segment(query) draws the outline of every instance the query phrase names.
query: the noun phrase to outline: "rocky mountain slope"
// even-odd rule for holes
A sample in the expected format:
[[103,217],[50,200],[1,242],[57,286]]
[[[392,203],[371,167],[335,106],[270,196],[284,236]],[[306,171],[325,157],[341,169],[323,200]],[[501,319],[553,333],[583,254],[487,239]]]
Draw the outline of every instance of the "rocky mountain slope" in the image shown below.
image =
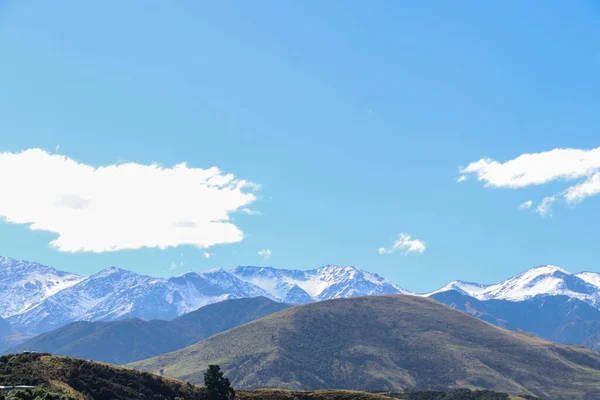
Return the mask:
[[600,310],[578,299],[565,296],[538,296],[522,301],[492,300],[482,301],[456,291],[453,290],[434,294],[431,298],[500,327],[516,331],[530,333],[551,341],[567,344],[579,344],[595,350],[600,350]]

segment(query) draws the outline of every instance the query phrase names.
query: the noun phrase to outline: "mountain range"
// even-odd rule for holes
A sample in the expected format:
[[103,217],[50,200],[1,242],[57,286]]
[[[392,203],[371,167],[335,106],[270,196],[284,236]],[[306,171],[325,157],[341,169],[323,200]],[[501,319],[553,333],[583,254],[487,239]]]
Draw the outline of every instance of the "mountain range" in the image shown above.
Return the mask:
[[307,390],[335,388],[371,391],[401,391],[407,388],[422,390],[446,390],[453,387],[483,388],[510,393],[532,394],[545,398],[584,399],[600,398],[600,354],[582,347],[556,344],[531,336],[499,328],[428,298],[408,295],[389,295],[334,299],[289,308],[208,338],[186,348],[131,364],[133,368],[200,383],[207,365],[219,363],[236,388],[272,387]]
[[265,267],[238,267],[232,270],[217,269],[201,272],[192,272],[167,279],[150,277],[114,267],[109,268],[87,277],[70,274],[38,264],[1,257],[0,265],[0,315],[19,332],[37,334],[49,331],[75,321],[113,321],[128,318],[139,318],[144,320],[159,319],[170,320],[206,305],[229,299],[264,296],[279,302],[304,303],[340,297],[379,294],[408,293],[399,287],[374,274],[352,267],[326,266],[309,271],[281,270]]
[[[345,267],[330,265],[311,270],[289,270],[266,267],[242,266],[229,270],[218,269],[201,272],[191,272],[167,279],[150,277],[114,267],[109,268],[87,277],[61,271],[40,264],[0,257],[0,323],[0,350],[17,345],[34,334],[49,332],[76,321],[107,322],[135,318],[143,321],[158,320],[171,320],[207,305],[230,299],[249,298],[262,296],[277,302],[301,304],[338,298],[368,295],[399,294],[413,294],[375,274],[350,266]],[[591,272],[572,274],[561,268],[553,266],[539,266],[497,284],[488,285],[459,281],[454,281],[435,291],[417,295],[432,298],[496,325],[509,329],[532,333],[541,337],[562,343],[576,343],[595,349],[600,349],[600,274]]]

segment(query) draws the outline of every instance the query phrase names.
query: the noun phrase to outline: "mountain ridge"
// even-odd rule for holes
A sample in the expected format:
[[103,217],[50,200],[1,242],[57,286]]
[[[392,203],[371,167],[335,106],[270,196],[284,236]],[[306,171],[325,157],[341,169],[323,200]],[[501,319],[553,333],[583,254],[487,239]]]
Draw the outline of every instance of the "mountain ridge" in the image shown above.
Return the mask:
[[565,296],[539,296],[519,302],[498,299],[488,300],[479,300],[456,291],[447,291],[434,294],[430,298],[497,326],[519,332],[529,333],[554,342],[566,344],[578,344],[596,350],[600,350],[600,310],[578,299]]
[[4,352],[8,354],[32,351],[91,360],[119,365],[151,357],[185,347],[213,335],[289,307],[290,305],[275,302],[265,297],[234,299],[207,305],[170,321],[157,320],[145,321],[135,318],[113,321],[78,321],[70,323],[53,331],[41,334],[17,346],[12,347]]

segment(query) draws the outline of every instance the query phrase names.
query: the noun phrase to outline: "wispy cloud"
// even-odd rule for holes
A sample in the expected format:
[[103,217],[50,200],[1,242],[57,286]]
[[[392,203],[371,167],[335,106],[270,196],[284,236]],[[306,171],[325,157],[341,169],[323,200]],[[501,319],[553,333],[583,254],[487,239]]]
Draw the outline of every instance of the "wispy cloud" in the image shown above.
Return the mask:
[[531,208],[533,203],[532,200],[528,200],[519,205],[518,208],[520,210],[526,210]]
[[179,263],[171,262],[169,269],[171,271],[181,267],[183,267],[184,264],[183,261]]
[[268,249],[263,249],[257,252],[259,253],[256,253],[266,261],[269,260],[272,254],[272,250]]
[[213,254],[206,251],[203,251],[202,253],[202,257],[206,259],[209,259],[212,255]]
[[568,203],[574,203],[600,193],[600,147],[590,150],[566,148],[537,153],[523,154],[511,160],[501,162],[488,158],[484,158],[470,164],[466,167],[460,169],[461,177],[470,175],[474,175],[488,187],[508,188],[517,189],[530,186],[541,185],[555,181],[579,181],[567,187],[563,192],[545,197],[535,210],[542,215],[548,215],[552,203],[560,199]]
[[379,254],[382,255],[395,253],[396,251],[400,251],[406,255],[410,253],[415,253],[422,254],[426,248],[426,244],[422,241],[415,238],[405,233],[398,234],[397,240],[395,240],[392,246],[388,248],[382,247],[378,249]]
[[169,167],[131,163],[124,163],[96,167],[78,162],[68,157],[50,154],[42,149],[32,149],[17,153],[0,153],[0,188],[11,196],[0,196],[0,217],[4,217],[6,222],[29,225],[30,229],[56,233],[58,237],[49,244],[63,252],[104,252],[146,247],[161,248],[191,245],[204,249],[217,244],[238,242],[244,238],[243,232],[230,221],[230,214],[246,207],[257,199],[253,191],[259,186],[225,173],[214,167],[207,169],[189,167],[184,163]]
[[545,198],[544,198],[540,204],[536,207],[536,212],[542,216],[546,216],[551,215],[551,210],[552,204],[556,201],[556,197],[554,196],[550,196]]
[[255,210],[248,208],[243,208],[239,211],[248,215],[259,215],[261,214],[260,211]]

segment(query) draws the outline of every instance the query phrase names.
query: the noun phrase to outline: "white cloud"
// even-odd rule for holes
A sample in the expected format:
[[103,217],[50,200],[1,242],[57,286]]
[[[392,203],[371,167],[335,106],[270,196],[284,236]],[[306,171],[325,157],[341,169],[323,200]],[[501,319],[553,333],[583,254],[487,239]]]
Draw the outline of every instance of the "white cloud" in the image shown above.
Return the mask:
[[268,249],[263,249],[259,251],[258,252],[257,254],[262,257],[265,261],[270,259],[270,258],[272,254],[272,250]]
[[544,198],[540,204],[536,207],[536,212],[542,216],[552,215],[551,214],[551,208],[552,204],[556,201],[556,197],[554,196],[550,196],[545,198]]
[[178,264],[174,262],[171,262],[169,269],[170,270],[174,270],[178,268],[183,266],[183,262],[182,262]]
[[567,189],[564,195],[565,199],[569,202],[574,202],[582,200],[586,197],[594,195],[600,193],[600,172],[597,172],[586,180],[582,182]]
[[378,251],[381,255],[394,253],[399,250],[403,251],[404,254],[415,253],[422,254],[426,248],[426,244],[422,241],[415,238],[414,239],[409,235],[404,233],[400,233],[398,238],[390,248],[379,248]]
[[487,158],[481,159],[470,164],[465,168],[460,168],[461,177],[471,174],[476,175],[478,180],[484,182],[485,186],[514,189],[543,184],[558,180],[566,181],[581,180],[558,194],[546,197],[537,208],[538,213],[545,216],[550,210],[550,205],[556,200],[558,196],[563,198],[567,203],[571,203],[582,200],[587,197],[600,193],[600,147],[589,150],[565,148],[530,154],[523,154],[516,158],[503,162]]
[[460,182],[458,183],[466,181],[468,179],[466,175],[461,175],[457,180],[457,182]]
[[209,259],[212,255],[213,254],[206,251],[203,251],[202,253],[202,257],[206,259]]
[[229,214],[246,207],[257,199],[252,192],[259,186],[247,181],[237,179],[231,174],[226,174],[215,167],[205,169],[189,167],[183,163],[169,168],[154,164],[150,165],[127,163],[93,167],[63,156],[50,154],[40,149],[31,149],[18,153],[0,153],[0,185],[4,194],[0,197],[0,216],[10,223],[30,224],[30,229],[54,232],[59,236],[49,244],[60,251],[71,252],[87,251],[101,252],[148,247],[164,248],[190,244],[204,249],[217,244],[237,242],[243,239],[244,233],[229,220]]
[[55,152],[58,152],[60,149],[60,145],[56,145],[55,150]]
[[524,210],[529,209],[531,208],[533,203],[532,200],[528,200],[518,206],[519,211],[520,210]]

